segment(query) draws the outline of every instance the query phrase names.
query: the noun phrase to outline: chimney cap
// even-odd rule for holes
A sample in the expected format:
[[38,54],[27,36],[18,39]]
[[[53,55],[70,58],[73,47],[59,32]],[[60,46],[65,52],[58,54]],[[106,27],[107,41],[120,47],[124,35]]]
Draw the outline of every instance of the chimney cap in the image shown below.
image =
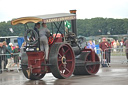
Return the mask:
[[76,10],[77,11],[75,8],[74,10],[70,10],[70,13],[75,14],[76,14]]

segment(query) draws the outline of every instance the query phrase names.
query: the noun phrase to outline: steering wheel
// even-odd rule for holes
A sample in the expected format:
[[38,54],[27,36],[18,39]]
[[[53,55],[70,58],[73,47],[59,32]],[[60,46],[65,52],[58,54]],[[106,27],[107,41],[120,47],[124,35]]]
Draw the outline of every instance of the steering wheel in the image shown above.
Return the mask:
[[38,36],[37,32],[33,29],[27,29],[25,32],[24,37],[25,41],[29,44],[32,45],[37,44],[38,40]]

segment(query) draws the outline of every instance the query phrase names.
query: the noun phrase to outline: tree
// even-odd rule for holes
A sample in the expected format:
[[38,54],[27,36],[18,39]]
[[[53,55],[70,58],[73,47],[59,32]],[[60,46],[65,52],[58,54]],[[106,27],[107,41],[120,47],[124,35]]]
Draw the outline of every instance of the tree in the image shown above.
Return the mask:
[[[118,19],[108,18],[96,17],[98,18],[84,19],[77,19],[77,31],[78,35],[87,36],[85,37],[90,36],[103,35],[107,35],[109,31],[111,35],[124,34],[126,34],[128,31],[128,19]],[[0,36],[22,36],[24,35],[24,31],[25,29],[23,24],[19,24],[14,26],[12,26],[10,21],[6,22],[0,22]],[[29,28],[33,28],[34,27],[34,23],[30,23],[28,24]],[[15,33],[11,33],[9,29],[10,28],[12,28],[14,32]],[[51,24],[47,24],[49,29],[51,28]]]

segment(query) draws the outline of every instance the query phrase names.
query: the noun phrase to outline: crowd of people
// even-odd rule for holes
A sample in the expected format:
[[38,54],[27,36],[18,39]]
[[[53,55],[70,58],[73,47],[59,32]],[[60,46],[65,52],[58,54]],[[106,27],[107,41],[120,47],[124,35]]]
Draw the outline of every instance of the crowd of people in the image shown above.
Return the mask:
[[[124,45],[124,40],[123,39],[119,41],[120,40],[115,40],[114,38],[114,40],[110,42],[109,40],[108,42],[110,45],[112,49],[113,47],[113,50],[111,51],[115,52],[119,52],[121,47],[122,49]],[[89,40],[87,44],[87,48],[90,48],[95,49],[96,45],[94,44],[96,43],[91,40]],[[105,37],[104,36],[104,38],[105,38]],[[103,39],[102,38],[102,40],[103,40]],[[107,42],[107,39],[106,40]],[[100,42],[99,41],[99,43],[100,43]]]
[[[119,42],[119,40],[114,40],[110,42],[111,41],[106,41],[108,40],[104,37],[103,37],[101,42],[99,44],[100,52],[102,56],[102,58],[101,63],[103,60],[103,63],[105,59],[105,63],[107,63],[110,68],[109,62],[110,64],[110,58],[111,60],[110,55],[111,57],[111,52],[123,52],[123,47],[125,46],[126,47],[125,50],[127,60],[128,62],[128,39],[124,41],[122,38]],[[94,42],[91,40],[90,39],[86,47],[89,48],[94,49],[94,51],[96,47]]]
[[[123,48],[124,40],[122,39],[123,40],[118,41],[120,40],[113,40],[111,43],[111,47],[114,49],[111,51],[115,52],[117,52],[121,51],[120,48]],[[123,51],[123,50],[122,49],[122,51]]]
[[19,68],[19,58],[20,60],[19,55],[20,50],[18,45],[14,46],[12,45],[14,44],[10,43],[7,45],[8,44],[4,41],[2,42],[0,42],[0,73],[2,73],[2,60],[4,63],[4,68],[7,72],[8,70],[8,69],[15,66],[16,63]]

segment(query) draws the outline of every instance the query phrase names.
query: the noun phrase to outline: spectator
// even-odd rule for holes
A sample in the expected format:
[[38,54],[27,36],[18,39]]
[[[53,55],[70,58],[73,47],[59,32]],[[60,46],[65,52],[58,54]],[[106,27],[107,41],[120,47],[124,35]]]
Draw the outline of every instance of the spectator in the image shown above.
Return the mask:
[[118,40],[116,41],[117,45],[117,50],[119,53],[119,50],[120,44]]
[[110,51],[109,47],[110,49],[110,44],[107,42],[105,37],[101,39],[103,40],[102,41],[99,45],[99,46],[101,50],[102,56],[103,54],[103,59],[106,60],[106,61],[108,64],[109,67],[110,59]]
[[11,53],[5,46],[4,47],[2,42],[0,42],[0,55],[1,53],[0,58],[0,73],[2,73],[1,63],[2,61],[4,56],[1,54],[5,54],[8,53],[6,52]]
[[124,42],[125,50],[127,61],[128,63],[128,37],[127,40]]
[[114,50],[112,51],[116,52],[117,44],[115,40],[114,39],[113,46]]
[[13,63],[12,68],[16,63],[18,68],[19,66],[19,53],[18,55],[19,51],[19,46],[17,45],[13,51],[13,53],[17,53],[14,55],[14,65]]
[[[7,56],[5,55],[3,55],[4,59],[4,69],[6,69],[7,61]],[[6,41],[3,41],[3,48],[5,45],[5,48],[7,48],[7,44]],[[6,53],[5,52],[5,54],[6,54]]]
[[[6,66],[7,70],[10,66],[11,68],[12,62],[12,58],[13,60],[12,55],[7,55],[7,59],[8,61]],[[12,49],[13,45],[14,44],[10,43],[9,42],[8,49],[12,54],[13,52],[13,47]]]
[[[113,43],[114,43],[114,39],[111,43],[111,47],[114,48]],[[113,53],[113,48],[112,51]]]
[[93,48],[95,48],[95,44],[90,40],[87,46],[87,48],[95,49]]
[[120,44],[122,51],[123,53],[123,47],[124,41],[125,40],[121,39]]
[[19,56],[21,59],[22,56],[23,51],[24,53],[24,49],[25,47],[23,46],[26,46],[26,42],[23,42],[21,47],[20,50]]
[[5,42],[7,41],[3,41],[3,46],[8,47],[7,43]]

